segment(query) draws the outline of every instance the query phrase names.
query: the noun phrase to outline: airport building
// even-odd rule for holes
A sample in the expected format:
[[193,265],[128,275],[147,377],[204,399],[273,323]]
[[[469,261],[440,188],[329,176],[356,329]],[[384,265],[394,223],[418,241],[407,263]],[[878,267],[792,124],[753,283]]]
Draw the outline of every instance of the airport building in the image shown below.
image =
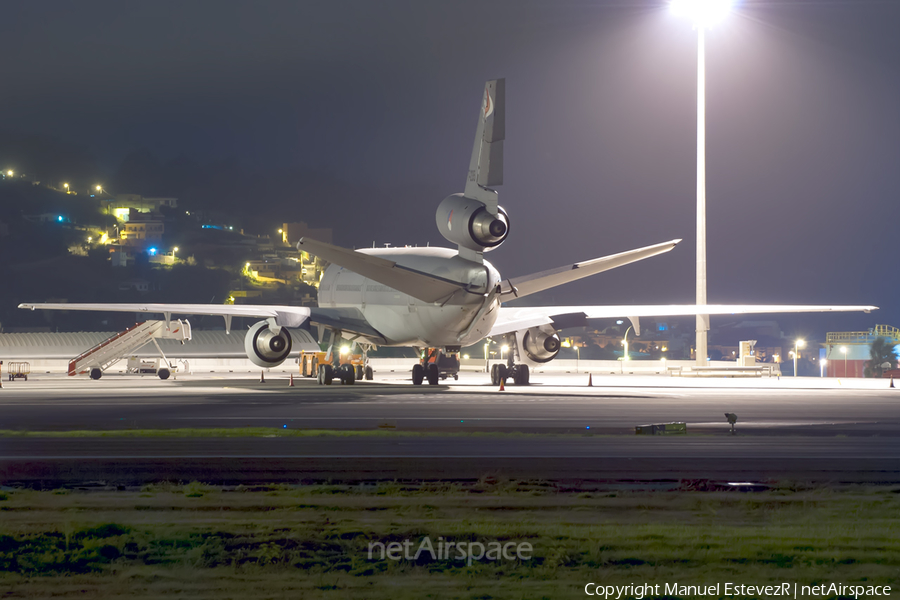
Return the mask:
[[878,325],[866,331],[850,332],[828,332],[824,346],[826,364],[825,373],[827,377],[843,377],[860,378],[864,377],[865,366],[870,357],[871,344],[878,338],[884,338],[892,342],[895,346],[900,345],[900,329],[885,325]]

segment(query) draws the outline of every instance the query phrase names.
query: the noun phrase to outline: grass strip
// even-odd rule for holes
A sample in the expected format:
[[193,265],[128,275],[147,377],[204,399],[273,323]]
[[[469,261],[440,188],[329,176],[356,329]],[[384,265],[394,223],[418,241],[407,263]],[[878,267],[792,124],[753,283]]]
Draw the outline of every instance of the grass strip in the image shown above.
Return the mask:
[[[900,493],[884,488],[780,490],[754,494],[715,492],[572,492],[552,484],[486,478],[474,484],[410,484],[279,486],[234,489],[196,483],[148,485],[140,491],[10,490],[0,496],[0,587],[15,597],[142,597],[241,598],[271,597],[400,599],[407,598],[553,598],[582,596],[585,583],[620,585],[639,582],[709,585],[725,581],[757,585],[797,581],[801,585],[836,582],[896,586],[900,581]],[[371,560],[366,552],[371,542],[419,542],[424,538],[487,543],[494,541],[527,542],[535,549],[529,560],[477,561],[471,565],[453,559]]]

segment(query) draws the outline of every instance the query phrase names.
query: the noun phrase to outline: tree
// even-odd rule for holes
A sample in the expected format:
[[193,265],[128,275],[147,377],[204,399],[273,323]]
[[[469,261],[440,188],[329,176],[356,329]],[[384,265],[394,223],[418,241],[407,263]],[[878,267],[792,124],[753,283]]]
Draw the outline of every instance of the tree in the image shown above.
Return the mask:
[[864,377],[874,377],[878,378],[882,377],[885,369],[882,365],[889,364],[886,368],[893,369],[897,367],[897,357],[894,346],[890,341],[885,338],[878,338],[871,343],[870,352],[870,359],[866,363],[864,373]]

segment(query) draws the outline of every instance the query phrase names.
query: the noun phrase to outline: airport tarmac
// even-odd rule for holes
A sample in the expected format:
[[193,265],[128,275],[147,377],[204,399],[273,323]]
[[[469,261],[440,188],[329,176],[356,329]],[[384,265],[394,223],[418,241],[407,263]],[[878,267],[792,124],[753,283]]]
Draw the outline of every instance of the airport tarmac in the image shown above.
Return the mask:
[[[271,428],[376,431],[377,435],[298,437],[97,437],[0,437],[0,479],[6,482],[72,484],[81,481],[117,482],[126,485],[161,479],[214,481],[224,483],[383,478],[474,479],[487,474],[524,478],[623,481],[696,479],[769,481],[900,482],[900,391],[882,380],[681,380],[665,377],[597,377],[589,388],[585,375],[542,375],[529,387],[509,386],[502,392],[484,382],[484,374],[464,373],[451,385],[412,387],[402,375],[349,385],[317,386],[313,380],[296,378],[293,388],[282,374],[260,383],[257,376],[203,374],[165,381],[149,377],[109,376],[97,381],[51,375],[6,383],[0,391],[0,430],[31,431]],[[686,421],[687,436],[634,436],[634,425]],[[730,435],[724,412],[738,414],[737,435]]]

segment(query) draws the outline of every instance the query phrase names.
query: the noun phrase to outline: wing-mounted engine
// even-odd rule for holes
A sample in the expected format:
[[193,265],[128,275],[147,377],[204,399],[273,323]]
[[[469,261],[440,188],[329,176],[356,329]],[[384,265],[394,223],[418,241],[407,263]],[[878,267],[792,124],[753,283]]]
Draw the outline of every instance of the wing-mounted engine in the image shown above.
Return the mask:
[[265,368],[276,367],[286,360],[292,349],[292,338],[288,330],[282,327],[273,329],[268,321],[260,321],[253,325],[248,331],[245,337],[245,350],[249,358],[255,365]]
[[520,360],[533,365],[544,364],[556,358],[561,348],[561,342],[556,330],[549,326],[539,326],[515,332],[517,346]]
[[508,215],[502,207],[497,206],[497,215],[491,214],[484,203],[467,197],[462,194],[455,194],[443,199],[436,212],[436,222],[439,230],[445,239],[460,246],[476,252],[488,251],[497,247],[507,238],[509,231],[509,222]]

